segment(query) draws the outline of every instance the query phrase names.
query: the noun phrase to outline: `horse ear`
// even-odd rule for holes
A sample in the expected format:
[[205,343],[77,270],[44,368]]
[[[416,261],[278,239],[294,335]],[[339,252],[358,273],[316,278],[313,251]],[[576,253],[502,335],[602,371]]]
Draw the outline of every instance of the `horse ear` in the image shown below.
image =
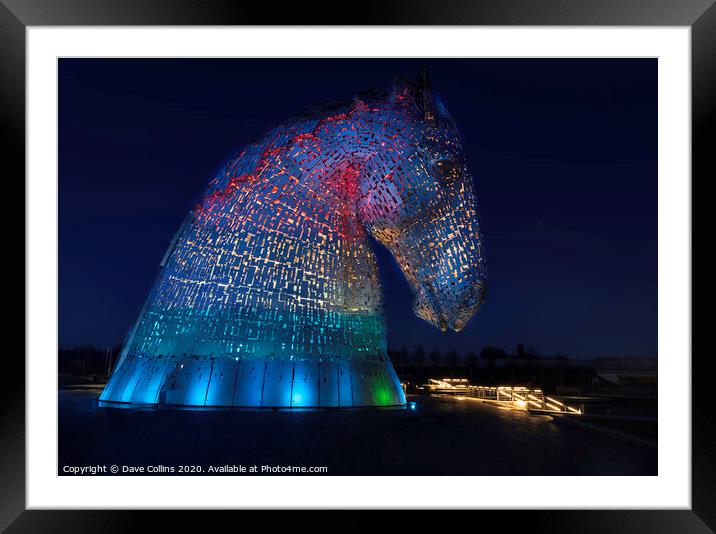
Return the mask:
[[434,97],[430,80],[427,72],[427,68],[424,65],[421,69],[415,84],[415,99],[418,109],[426,120],[434,120],[438,114],[437,104]]
[[407,79],[400,75],[396,75],[393,80],[392,89],[393,93],[403,93],[409,90],[411,84]]
[[358,96],[355,96],[353,100],[353,110],[361,112],[365,112],[368,111],[368,107],[364,100]]
[[396,103],[409,102],[409,98],[411,95],[411,84],[404,78],[400,76],[396,76],[393,81],[392,89],[390,94],[391,102]]

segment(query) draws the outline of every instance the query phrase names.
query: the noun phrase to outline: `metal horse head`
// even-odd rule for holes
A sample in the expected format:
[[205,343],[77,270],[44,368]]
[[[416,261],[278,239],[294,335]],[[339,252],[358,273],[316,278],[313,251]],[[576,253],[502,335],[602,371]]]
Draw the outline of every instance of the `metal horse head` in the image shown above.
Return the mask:
[[383,174],[375,173],[368,175],[361,184],[359,211],[368,231],[392,252],[416,296],[414,308],[417,315],[444,331],[448,328],[458,331],[462,329],[484,300],[486,293],[486,272],[472,177],[466,163],[457,129],[442,103],[433,94],[427,72],[423,68],[414,86],[398,81],[393,88],[392,99],[404,109],[410,119],[401,127],[400,136],[405,142],[395,149],[401,152],[399,163]]

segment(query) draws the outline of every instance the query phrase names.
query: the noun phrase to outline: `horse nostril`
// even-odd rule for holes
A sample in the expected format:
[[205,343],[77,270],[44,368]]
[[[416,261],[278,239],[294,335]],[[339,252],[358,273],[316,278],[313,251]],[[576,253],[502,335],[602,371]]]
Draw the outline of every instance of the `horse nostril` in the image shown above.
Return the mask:
[[477,283],[472,286],[466,296],[463,302],[463,307],[469,308],[475,306],[479,306],[485,299],[487,288],[486,284],[484,282],[480,283]]
[[439,329],[443,332],[447,331],[447,322],[443,316],[441,314],[440,316],[439,325]]

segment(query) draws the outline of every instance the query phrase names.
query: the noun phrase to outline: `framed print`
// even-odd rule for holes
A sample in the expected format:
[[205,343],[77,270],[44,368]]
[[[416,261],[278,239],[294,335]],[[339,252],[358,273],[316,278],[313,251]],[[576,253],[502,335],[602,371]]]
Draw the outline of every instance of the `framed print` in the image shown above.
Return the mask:
[[418,3],[407,11],[394,1],[358,10],[350,25],[340,24],[318,6],[276,12],[234,4],[2,1],[3,129],[16,183],[25,183],[26,361],[7,356],[8,400],[4,409],[2,525],[8,532],[125,530],[139,520],[139,509],[418,509],[525,510],[503,518],[509,529],[710,532],[716,523],[706,360],[692,348],[692,175],[714,172],[707,138],[713,126],[715,8],[708,2],[651,6],[640,3],[574,2],[567,13],[559,3]]

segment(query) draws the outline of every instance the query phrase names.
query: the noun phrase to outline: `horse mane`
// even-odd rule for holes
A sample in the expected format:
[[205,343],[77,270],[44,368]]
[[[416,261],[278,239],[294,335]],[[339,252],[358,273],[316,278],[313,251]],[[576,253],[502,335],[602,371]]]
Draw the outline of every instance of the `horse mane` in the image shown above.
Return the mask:
[[367,90],[357,93],[352,99],[345,99],[311,107],[304,112],[284,120],[279,124],[266,131],[252,142],[246,145],[240,153],[232,157],[227,163],[232,169],[230,174],[234,176],[250,174],[256,169],[267,151],[284,148],[298,136],[309,134],[314,131],[321,121],[329,117],[349,113],[355,109],[357,102],[361,102],[369,107],[386,102],[390,97],[390,91]]
[[[344,99],[310,107],[304,112],[289,118],[263,134],[255,143],[260,143],[265,139],[275,139],[283,131],[290,129],[291,133],[295,135],[310,133],[321,120],[334,115],[346,114],[354,110],[357,102],[361,102],[370,107],[374,105],[385,103],[390,97],[390,92],[373,89],[357,92],[351,99]],[[272,147],[277,148],[278,144]]]

